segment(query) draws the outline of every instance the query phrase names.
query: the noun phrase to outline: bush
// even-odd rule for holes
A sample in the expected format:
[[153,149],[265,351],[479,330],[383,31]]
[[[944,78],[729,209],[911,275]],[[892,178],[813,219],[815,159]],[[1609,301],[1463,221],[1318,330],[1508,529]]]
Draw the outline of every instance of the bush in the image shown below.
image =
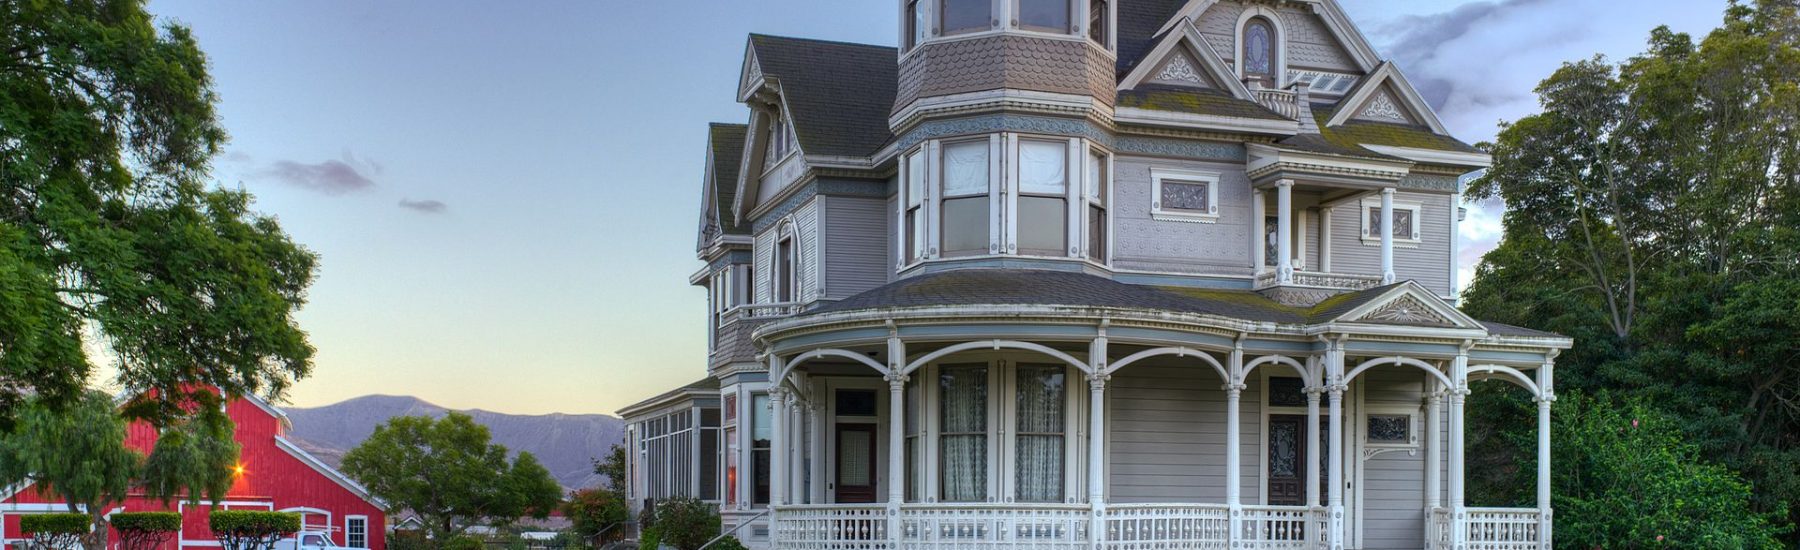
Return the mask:
[[676,498],[663,501],[658,505],[654,518],[655,527],[659,532],[664,542],[680,550],[697,550],[703,545],[720,534],[721,520],[713,505],[691,498]]
[[110,518],[110,523],[119,535],[119,550],[153,550],[159,548],[181,529],[181,516],[175,512],[123,512],[114,514]]
[[214,535],[226,550],[269,550],[282,538],[301,529],[301,518],[299,514],[279,512],[222,510],[209,513],[209,526]]
[[434,550],[433,546],[422,531],[410,529],[395,530],[387,536],[387,550]]
[[30,535],[33,548],[72,548],[79,545],[80,540],[91,532],[92,520],[84,514],[76,513],[50,513],[46,514],[31,514],[20,517],[20,528],[23,533]]
[[465,535],[459,535],[449,539],[442,545],[442,550],[484,550],[485,546],[481,541],[473,537]]
[[739,539],[734,536],[726,535],[707,549],[710,550],[749,550]]
[[638,546],[639,550],[657,550],[661,545],[661,534],[655,527],[645,527],[639,537]]

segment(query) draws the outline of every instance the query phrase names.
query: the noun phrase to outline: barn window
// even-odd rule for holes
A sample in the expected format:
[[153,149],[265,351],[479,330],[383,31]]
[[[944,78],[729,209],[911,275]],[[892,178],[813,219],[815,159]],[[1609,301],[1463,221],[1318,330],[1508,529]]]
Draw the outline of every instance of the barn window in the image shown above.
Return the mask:
[[345,531],[345,543],[348,548],[368,548],[367,525],[367,518],[364,516],[349,516],[346,518]]

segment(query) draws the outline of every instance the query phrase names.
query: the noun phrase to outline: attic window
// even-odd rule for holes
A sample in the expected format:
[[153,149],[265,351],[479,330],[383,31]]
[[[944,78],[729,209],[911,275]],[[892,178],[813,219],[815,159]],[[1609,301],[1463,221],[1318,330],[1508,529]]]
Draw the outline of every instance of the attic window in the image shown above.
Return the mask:
[[1245,25],[1242,34],[1242,45],[1243,75],[1247,78],[1259,79],[1266,87],[1273,87],[1276,68],[1276,33],[1268,19],[1260,17],[1250,19]]

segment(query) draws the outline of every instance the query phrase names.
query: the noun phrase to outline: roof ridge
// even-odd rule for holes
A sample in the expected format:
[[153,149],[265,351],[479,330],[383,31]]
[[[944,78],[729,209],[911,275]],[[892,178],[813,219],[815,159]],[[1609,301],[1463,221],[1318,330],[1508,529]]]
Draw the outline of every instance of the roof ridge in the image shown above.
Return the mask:
[[777,35],[758,33],[748,33],[752,39],[761,38],[796,41],[823,44],[827,44],[897,51],[898,47],[854,42],[790,36]]

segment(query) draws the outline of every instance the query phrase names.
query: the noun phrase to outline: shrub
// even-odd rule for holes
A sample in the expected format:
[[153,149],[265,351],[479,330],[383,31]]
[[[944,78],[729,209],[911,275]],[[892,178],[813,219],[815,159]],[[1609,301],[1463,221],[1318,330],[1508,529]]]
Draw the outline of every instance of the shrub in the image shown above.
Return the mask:
[[433,546],[422,531],[410,529],[395,530],[387,536],[387,550],[434,550]]
[[442,550],[484,550],[485,546],[481,541],[473,537],[465,535],[459,535],[449,539],[442,545]]
[[711,546],[708,547],[708,550],[749,550],[739,539],[734,536],[727,535]]
[[638,543],[639,550],[657,550],[661,545],[661,534],[655,527],[646,527],[643,530]]
[[181,529],[181,516],[175,512],[123,512],[114,514],[110,518],[111,525],[119,533],[119,550],[153,550],[159,548]]
[[226,550],[271,550],[276,542],[287,535],[297,532],[301,527],[301,517],[295,513],[232,510],[220,510],[209,513],[209,526],[214,535]]
[[78,513],[50,513],[46,514],[31,514],[20,517],[20,528],[23,533],[29,534],[34,548],[70,548],[78,545],[80,540],[91,532],[92,520],[87,515]]
[[713,505],[691,498],[674,498],[660,503],[655,514],[655,528],[660,532],[663,541],[679,550],[697,550],[703,545],[720,534],[721,521]]

